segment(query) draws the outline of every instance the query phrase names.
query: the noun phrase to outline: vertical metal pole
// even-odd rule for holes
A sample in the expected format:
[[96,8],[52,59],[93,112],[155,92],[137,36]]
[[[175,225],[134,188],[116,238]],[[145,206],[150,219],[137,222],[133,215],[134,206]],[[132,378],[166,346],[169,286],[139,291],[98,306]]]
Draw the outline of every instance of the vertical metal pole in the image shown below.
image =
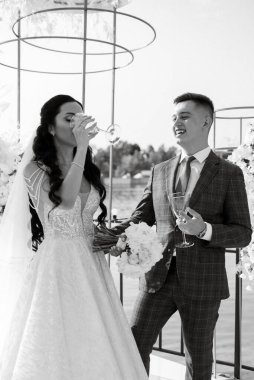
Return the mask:
[[162,349],[162,329],[159,334],[159,349]]
[[[241,348],[242,342],[242,280],[237,274],[236,276],[235,301],[235,336],[234,359],[234,375],[235,379],[241,379],[242,356]],[[236,248],[236,263],[238,264],[240,257],[240,250]]]
[[215,149],[216,139],[216,110],[214,113],[214,126],[213,141],[213,149]]
[[21,39],[20,41],[21,35],[21,20],[20,22],[21,13],[19,9],[18,14],[18,39],[17,44],[18,42],[17,57],[17,120],[18,138],[18,142],[20,142],[20,133],[21,113]]
[[242,143],[242,118],[240,118],[240,146]]
[[121,272],[120,277],[120,300],[123,305],[123,275]]
[[216,359],[217,361],[216,355],[217,357],[216,348],[216,326],[214,330],[213,347],[213,373],[215,380],[217,377],[217,366]]
[[85,114],[85,109],[86,103],[85,105],[86,87],[86,70],[87,50],[87,1],[89,0],[85,0],[84,3],[84,21],[83,28],[84,26],[83,35],[83,67],[82,76],[83,74],[82,81],[82,99],[83,111]]
[[[115,47],[116,41],[116,8],[114,8],[113,21],[113,42],[112,63],[112,89],[111,110],[111,124],[114,124],[115,116],[115,79],[116,71],[115,67],[116,57],[116,45]],[[112,212],[112,201],[113,179],[113,146],[111,143],[110,149],[110,153],[109,172],[109,227],[111,226]]]
[[[112,63],[112,87],[111,110],[111,124],[114,124],[115,120],[115,93],[116,71],[116,31],[116,15],[117,17],[116,7],[114,7],[113,20],[113,40]],[[113,184],[113,146],[111,143],[110,147],[109,168],[109,228],[111,227],[112,213],[112,206]],[[121,273],[119,277],[120,281],[120,299],[123,304],[123,276]],[[109,256],[108,261],[110,266],[110,254]]]

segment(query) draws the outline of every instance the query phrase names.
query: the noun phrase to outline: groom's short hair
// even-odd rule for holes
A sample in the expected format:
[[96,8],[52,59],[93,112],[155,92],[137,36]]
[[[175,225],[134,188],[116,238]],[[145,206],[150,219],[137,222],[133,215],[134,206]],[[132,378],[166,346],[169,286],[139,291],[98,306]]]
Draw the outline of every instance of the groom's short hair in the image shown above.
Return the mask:
[[196,104],[200,106],[203,106],[209,113],[213,121],[214,111],[214,106],[212,100],[206,96],[201,94],[191,93],[187,92],[189,93],[185,93],[179,96],[174,99],[174,104],[177,104],[181,102],[188,101],[192,101]]

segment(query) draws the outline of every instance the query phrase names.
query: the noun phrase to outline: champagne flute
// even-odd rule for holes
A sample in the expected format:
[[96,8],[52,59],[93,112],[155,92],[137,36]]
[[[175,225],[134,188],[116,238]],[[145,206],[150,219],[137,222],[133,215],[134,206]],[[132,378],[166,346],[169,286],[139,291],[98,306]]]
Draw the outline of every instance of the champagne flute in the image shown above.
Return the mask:
[[120,126],[116,124],[111,124],[106,130],[102,129],[97,126],[94,127],[94,132],[104,132],[106,135],[107,140],[112,144],[113,144],[117,143],[120,139]]
[[[180,192],[176,192],[178,193],[173,193],[168,196],[173,211],[176,217],[182,221],[183,221],[183,219],[180,214],[180,212],[185,212],[189,204],[190,194],[188,193]],[[192,242],[187,242],[186,237],[184,232],[182,232],[182,235],[183,241],[175,244],[176,247],[181,248],[185,248],[193,246],[195,244]]]
[[[106,130],[98,127],[96,124],[93,129],[90,133],[102,132],[105,133],[107,140],[112,144],[113,144],[117,143],[120,139],[121,129],[120,131],[120,126],[116,124],[111,124]],[[83,113],[75,113],[77,114],[73,115],[70,121],[70,127],[73,128],[75,124],[75,121],[80,120],[82,125],[82,119],[83,119],[87,116]],[[90,124],[93,124],[93,122],[86,124],[86,127],[89,127]]]

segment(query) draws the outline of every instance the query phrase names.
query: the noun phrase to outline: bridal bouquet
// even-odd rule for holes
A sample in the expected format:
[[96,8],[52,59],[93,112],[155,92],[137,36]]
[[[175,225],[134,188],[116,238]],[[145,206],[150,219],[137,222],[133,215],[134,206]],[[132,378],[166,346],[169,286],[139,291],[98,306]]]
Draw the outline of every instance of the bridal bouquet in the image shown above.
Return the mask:
[[[146,223],[142,222],[138,224],[131,223],[133,224],[125,230],[126,239],[125,244],[127,249],[121,255],[117,262],[119,272],[123,274],[127,277],[136,278],[149,271],[162,257],[163,246],[159,241],[158,237],[155,231],[150,228]],[[118,244],[121,248],[122,243],[120,240]]]

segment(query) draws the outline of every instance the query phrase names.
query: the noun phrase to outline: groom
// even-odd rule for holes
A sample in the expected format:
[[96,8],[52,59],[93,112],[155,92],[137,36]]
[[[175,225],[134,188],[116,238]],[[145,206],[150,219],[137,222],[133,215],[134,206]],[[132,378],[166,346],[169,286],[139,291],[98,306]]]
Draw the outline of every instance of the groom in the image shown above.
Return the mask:
[[[244,181],[241,169],[235,165],[216,156],[208,144],[208,136],[213,121],[214,107],[212,101],[206,96],[187,92],[174,100],[175,109],[172,121],[174,135],[182,151],[180,155],[157,165],[153,169],[142,199],[129,220],[113,229],[121,234],[130,222],[138,223],[142,221],[151,226],[156,222],[159,239],[164,245],[163,258],[144,276],[140,280],[140,293],[136,302],[131,323],[134,336],[146,369],[149,374],[150,354],[160,331],[171,316],[178,310],[181,318],[186,351],[186,380],[211,380],[213,333],[217,319],[221,300],[230,297],[225,267],[225,248],[245,247],[250,243],[252,233]],[[176,220],[168,196],[177,191],[190,193],[190,208]],[[187,240],[194,243],[190,248],[178,248],[174,245],[182,239],[182,231],[186,234]]]

